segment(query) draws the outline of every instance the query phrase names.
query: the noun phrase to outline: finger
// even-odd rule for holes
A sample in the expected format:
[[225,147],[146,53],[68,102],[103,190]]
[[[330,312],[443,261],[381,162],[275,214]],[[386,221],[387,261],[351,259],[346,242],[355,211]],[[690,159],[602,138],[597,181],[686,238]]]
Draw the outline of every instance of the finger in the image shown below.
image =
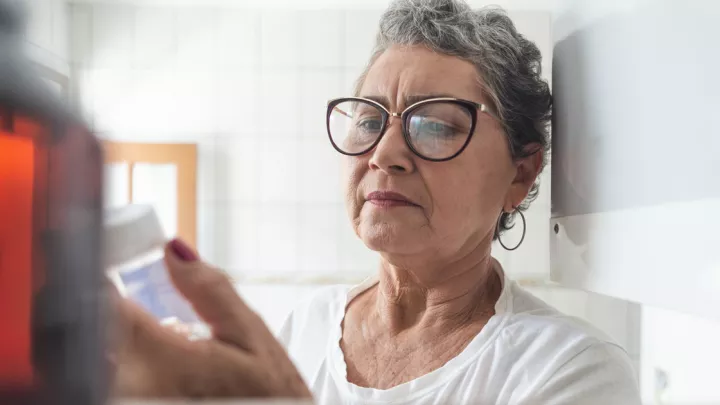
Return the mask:
[[117,350],[121,342],[120,337],[122,333],[122,320],[118,313],[121,303],[123,299],[120,294],[116,286],[109,280],[104,285],[104,292],[107,298],[108,310],[106,314],[107,320],[106,339],[107,337],[107,349],[112,353]]
[[136,304],[126,299],[118,301],[117,311],[119,320],[122,324],[122,335],[119,339],[121,344],[114,356],[115,368],[115,377],[113,387],[113,395],[127,397],[172,396],[178,391],[177,384],[179,370],[190,369],[203,362],[198,357],[198,351],[190,341],[160,325],[157,320],[143,310]]
[[[114,382],[113,396],[119,398],[195,398],[241,396],[248,395],[254,385],[237,379],[239,375],[254,369],[258,366],[234,344],[228,344],[218,341],[207,341],[193,342],[162,325],[132,302],[125,300],[122,304],[123,316],[131,326],[129,343],[117,357],[116,376]],[[231,382],[230,376],[236,376]]]
[[276,353],[277,357],[259,357],[246,354],[234,347],[217,341],[205,346],[204,357],[206,361],[203,365],[207,369],[188,370],[183,379],[182,390],[182,396],[193,398],[266,397],[289,398],[313,398],[311,394],[300,375],[282,349]]
[[211,328],[216,338],[249,350],[253,347],[257,341],[265,339],[270,332],[256,313],[249,308],[239,296],[227,276],[218,270],[199,260],[196,253],[176,238],[165,247],[165,259],[169,274],[176,287],[190,302],[197,313]]
[[202,356],[198,360],[195,367],[188,367],[179,371],[177,378],[178,384],[178,390],[181,397],[198,399],[205,398],[214,398],[243,397],[252,396],[252,391],[257,384],[254,378],[254,370],[258,370],[258,364],[250,355],[238,349],[236,345],[215,340],[206,342],[202,347]]
[[122,299],[118,308],[119,316],[123,325],[123,335],[125,348],[131,347],[135,353],[142,351],[150,353],[162,354],[166,351],[172,353],[172,349],[166,350],[162,347],[184,348],[188,350],[191,346],[186,339],[160,324],[157,319],[145,311],[135,303],[127,299]]
[[152,359],[145,358],[144,350],[148,345],[142,341],[145,336],[136,332],[142,328],[142,319],[135,313],[141,310],[128,301],[116,295],[114,300],[116,316],[114,320],[116,325],[112,338],[116,343],[115,350],[111,356],[114,368],[113,372],[112,387],[113,396],[123,397],[128,396],[136,396],[148,391],[155,384],[149,379],[154,373],[148,371],[149,367],[144,365],[142,361],[152,362]]
[[192,337],[192,332],[191,327],[181,322],[175,317],[167,318],[160,321],[160,325],[161,325],[167,329],[184,336],[189,339]]

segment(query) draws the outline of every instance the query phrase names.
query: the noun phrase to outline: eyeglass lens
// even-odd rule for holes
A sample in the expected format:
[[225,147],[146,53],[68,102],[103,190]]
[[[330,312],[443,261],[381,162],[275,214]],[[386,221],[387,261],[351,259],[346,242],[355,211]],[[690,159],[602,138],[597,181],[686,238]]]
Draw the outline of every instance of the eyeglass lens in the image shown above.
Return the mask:
[[[472,114],[461,105],[445,101],[438,101],[424,104],[412,110],[408,115],[405,123],[406,137],[411,147],[418,155],[431,159],[444,159],[454,155],[464,147],[472,129]],[[383,129],[384,123],[384,115],[381,109],[370,103],[359,100],[349,100],[336,104],[330,112],[328,129],[333,142],[342,152],[349,154],[359,154],[364,153],[374,146]]]

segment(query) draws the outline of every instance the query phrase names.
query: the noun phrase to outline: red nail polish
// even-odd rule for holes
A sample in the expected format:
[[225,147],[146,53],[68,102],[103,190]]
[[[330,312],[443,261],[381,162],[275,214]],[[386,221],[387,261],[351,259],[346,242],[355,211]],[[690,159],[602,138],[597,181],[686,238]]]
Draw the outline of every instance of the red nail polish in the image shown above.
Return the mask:
[[197,260],[198,258],[192,249],[179,239],[173,239],[170,243],[170,247],[177,257],[178,256],[182,261],[191,262]]

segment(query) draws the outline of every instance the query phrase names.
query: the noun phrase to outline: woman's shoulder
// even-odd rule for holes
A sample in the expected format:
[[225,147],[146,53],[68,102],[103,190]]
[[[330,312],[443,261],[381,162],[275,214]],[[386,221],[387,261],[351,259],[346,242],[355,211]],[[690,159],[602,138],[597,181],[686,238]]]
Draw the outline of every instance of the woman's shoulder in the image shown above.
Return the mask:
[[[504,324],[497,341],[503,352],[515,353],[513,363],[529,374],[536,376],[533,397],[540,403],[599,403],[640,404],[635,370],[629,355],[624,348],[608,335],[585,320],[565,314],[513,283]],[[594,377],[590,379],[583,377],[592,373]],[[612,398],[606,402],[604,398]],[[510,350],[519,348],[523,350]]]
[[332,339],[339,339],[340,323],[351,286],[329,286],[320,288],[301,301],[287,317],[277,337],[286,350],[305,380],[310,381],[320,367],[326,352]]
[[352,287],[345,285],[328,285],[320,287],[298,303],[291,313],[291,317],[297,318],[322,319],[327,319],[336,315],[344,310],[347,300],[348,294]]
[[522,339],[526,337],[535,341],[547,339],[546,343],[569,344],[580,347],[585,347],[598,344],[621,347],[611,336],[583,319],[563,313],[513,282],[511,289],[510,305],[508,307],[508,318],[505,331],[516,339]]
[[308,330],[326,335],[333,325],[342,315],[351,286],[334,285],[321,287],[299,302],[287,317],[282,327],[278,337],[282,344],[287,348],[295,344],[302,344],[299,339],[315,340],[314,336],[306,338]]
[[[338,329],[344,315],[346,305],[353,298],[377,283],[376,275],[371,275],[358,285],[332,285],[320,288],[299,303],[287,318],[279,337],[282,343],[288,346],[299,339],[315,339],[315,331],[319,331],[327,336],[326,332]],[[307,333],[308,328],[314,332]]]

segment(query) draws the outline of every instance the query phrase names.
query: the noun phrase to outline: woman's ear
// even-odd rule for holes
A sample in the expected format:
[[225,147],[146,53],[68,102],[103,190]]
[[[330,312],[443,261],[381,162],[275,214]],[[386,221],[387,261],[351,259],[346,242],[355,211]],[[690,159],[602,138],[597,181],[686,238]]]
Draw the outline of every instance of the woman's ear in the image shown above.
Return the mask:
[[509,203],[516,207],[526,198],[542,169],[543,163],[544,151],[541,145],[537,144],[527,145],[526,150],[531,152],[528,156],[517,159],[515,163],[516,169],[516,174],[511,185],[511,189],[509,195]]

